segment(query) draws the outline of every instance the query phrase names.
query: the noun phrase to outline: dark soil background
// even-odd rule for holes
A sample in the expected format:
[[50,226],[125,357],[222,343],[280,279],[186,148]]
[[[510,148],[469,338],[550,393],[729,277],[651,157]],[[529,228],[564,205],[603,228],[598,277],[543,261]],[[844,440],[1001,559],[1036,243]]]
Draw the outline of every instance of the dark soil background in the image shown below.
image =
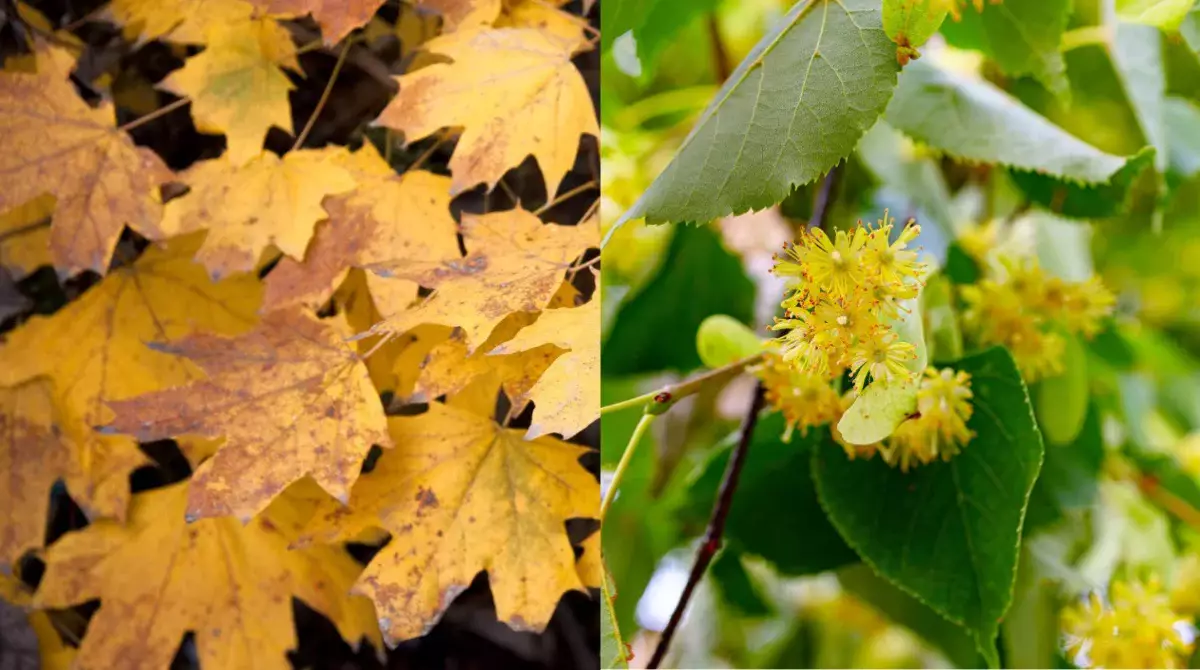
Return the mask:
[[[481,573],[467,591],[459,595],[432,632],[384,653],[365,645],[357,651],[341,639],[332,623],[297,599],[293,600],[299,646],[289,657],[295,668],[352,670],[390,668],[504,669],[599,668],[599,613],[597,593],[565,595],[544,634],[519,633],[498,622],[486,575]],[[114,100],[121,125],[178,99],[152,87],[183,63],[181,47],[158,41],[134,44],[107,17],[101,0],[35,0],[29,4],[43,14],[55,29],[67,29],[86,44],[73,79],[82,97],[94,103],[109,92],[95,85],[105,75],[111,76],[111,88],[137,92]],[[355,147],[368,140],[383,150],[386,131],[369,125],[397,91],[391,76],[403,73],[408,61],[400,55],[412,50],[391,37],[369,44],[354,44],[329,98],[306,141],[306,148],[340,143]],[[60,280],[52,268],[44,268],[16,283],[0,268],[0,339],[34,314],[52,314],[100,280],[90,273]],[[215,158],[224,150],[224,137],[198,133],[185,106],[130,131],[136,143],[154,149],[172,169],[182,170],[199,160]],[[531,157],[504,177],[504,187],[488,193],[481,187],[457,197],[452,204],[455,214],[510,209],[518,203],[531,211],[547,202],[542,177]],[[296,87],[290,98],[295,129],[302,128],[313,112],[333,70],[341,47],[321,46],[298,56],[304,74],[288,73]],[[162,441],[140,445],[156,463],[130,476],[135,493],[189,478],[191,469],[174,441]],[[0,670],[38,668],[23,617],[9,616],[0,606]],[[30,39],[56,40],[52,33],[18,18],[15,0],[0,0],[0,59],[28,51]],[[59,484],[52,493],[52,511],[47,527],[47,543],[88,522]],[[563,179],[560,193],[598,179],[600,166],[596,138],[584,137],[574,170]],[[50,612],[52,622],[68,644],[78,644],[98,601],[67,610]],[[578,223],[599,196],[598,187],[550,208],[542,219],[563,224]],[[405,146],[399,133],[393,133],[392,165],[401,172],[434,144],[432,138]],[[131,263],[148,243],[127,229],[113,260],[114,267]],[[598,106],[599,57],[591,50],[575,58]],[[315,22],[304,19],[285,22],[299,46],[311,44],[321,36]],[[191,634],[181,641],[172,669],[199,668]],[[422,166],[444,175],[455,143],[445,141]],[[32,587],[39,582],[44,566],[32,554],[21,563],[21,578]],[[295,139],[276,127],[267,137],[266,149],[283,154]],[[415,8],[398,0],[387,0],[377,15],[388,22]],[[572,541],[578,543],[597,528],[595,521],[579,520],[567,524]],[[599,449],[598,421],[571,441]],[[595,291],[590,272],[579,272],[574,280],[585,298]],[[379,547],[352,545],[351,553],[365,564]],[[598,451],[584,456],[583,464],[598,477]],[[519,429],[529,425],[531,409],[509,424]],[[598,2],[587,16],[593,28],[599,28]],[[131,109],[128,100],[153,103],[152,109]],[[582,0],[575,0],[563,8],[578,16]],[[388,408],[404,413],[420,410],[414,407]],[[498,410],[503,417],[507,408],[502,397]]]

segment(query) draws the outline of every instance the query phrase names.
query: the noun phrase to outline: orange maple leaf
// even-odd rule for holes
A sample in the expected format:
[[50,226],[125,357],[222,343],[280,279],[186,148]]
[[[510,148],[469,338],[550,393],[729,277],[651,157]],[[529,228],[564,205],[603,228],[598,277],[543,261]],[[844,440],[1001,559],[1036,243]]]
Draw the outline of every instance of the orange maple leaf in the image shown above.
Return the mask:
[[323,38],[326,44],[336,44],[353,30],[366,24],[374,15],[385,0],[252,0],[253,4],[262,11],[272,15],[290,18],[311,14],[321,29]]
[[0,518],[0,574],[11,573],[17,561],[25,551],[41,545],[49,509],[50,488],[69,466],[69,451],[54,402],[51,383],[47,379],[39,378],[8,388],[0,387],[0,499],[5,501],[5,512]]
[[381,525],[393,534],[393,540],[375,556],[354,587],[375,601],[385,639],[391,644],[424,634],[435,624],[456,594],[470,585],[478,571],[487,570],[499,619],[518,629],[540,631],[546,626],[563,592],[583,589],[564,524],[570,518],[594,516],[598,510],[599,484],[577,461],[588,450],[547,437],[525,442],[517,430],[504,429],[488,417],[433,402],[424,415],[388,419],[396,447],[382,455],[373,471],[356,483],[348,508],[327,503],[319,510],[304,534],[325,541],[354,537],[369,527]]
[[550,198],[556,193],[563,176],[573,167],[582,134],[599,134],[594,108],[586,83],[570,60],[576,46],[541,30],[521,28],[458,31],[431,41],[424,46],[428,51],[451,58],[454,62],[434,64],[398,78],[400,91],[376,122],[403,131],[408,141],[418,140],[446,127],[464,128],[449,164],[453,179],[451,193],[456,195],[482,182],[493,188],[506,171],[519,165],[530,154],[538,160]]
[[234,339],[197,334],[160,349],[178,354],[202,367],[209,379],[111,404],[116,414],[112,429],[149,440],[191,435],[226,439],[215,455],[193,474],[187,512],[192,519],[232,514],[245,520],[255,515],[290,484],[307,475],[337,499],[346,500],[371,445],[391,446],[383,408],[363,363],[348,339],[350,332],[335,321],[319,321],[298,310],[280,310],[266,314],[258,328]]
[[154,238],[163,212],[158,187],[171,179],[172,173],[153,151],[137,147],[124,131],[116,127],[113,106],[106,102],[95,108],[89,107],[77,94],[69,78],[75,63],[71,55],[63,49],[39,44],[36,52],[37,74],[0,71],[0,174],[5,186],[0,191],[0,214],[48,193],[56,198],[50,241],[51,254],[58,269],[66,275],[88,270],[104,274],[125,224]]

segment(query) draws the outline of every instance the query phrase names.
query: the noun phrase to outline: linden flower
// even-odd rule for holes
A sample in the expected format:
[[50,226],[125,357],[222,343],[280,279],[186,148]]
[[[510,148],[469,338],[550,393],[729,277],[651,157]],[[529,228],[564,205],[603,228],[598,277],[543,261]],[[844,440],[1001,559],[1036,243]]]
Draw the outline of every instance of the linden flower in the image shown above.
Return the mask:
[[810,282],[820,287],[833,298],[843,297],[863,282],[864,274],[860,255],[866,241],[866,236],[862,227],[856,227],[852,233],[837,231],[832,242],[822,229],[813,229],[807,232],[803,240],[804,247],[796,253],[800,260],[803,273]]
[[776,354],[768,352],[763,363],[755,372],[764,385],[766,402],[783,414],[788,426],[784,441],[788,441],[793,431],[798,428],[802,435],[806,435],[809,428],[826,424],[837,420],[842,413],[841,398],[825,378],[800,371],[787,364]]
[[877,228],[868,234],[864,252],[864,264],[872,271],[876,273],[884,285],[903,285],[906,279],[918,280],[926,265],[917,261],[917,252],[906,250],[908,244],[920,234],[920,227],[913,219],[907,222],[894,243],[888,244],[894,219],[889,219],[886,211]]
[[1171,607],[1177,612],[1188,617],[1194,617],[1196,613],[1200,612],[1200,555],[1194,554],[1188,554],[1180,560],[1176,566],[1170,597]]
[[1065,610],[1062,616],[1062,627],[1067,639],[1067,648],[1073,658],[1085,650],[1091,667],[1118,668],[1183,668],[1192,647],[1175,628],[1175,624],[1185,618],[1172,609],[1156,576],[1146,581],[1116,581],[1112,584],[1110,602],[1106,604],[1095,592],[1088,599]]
[[905,472],[915,463],[926,464],[938,458],[948,460],[959,452],[975,435],[966,425],[973,413],[971,401],[970,374],[948,368],[940,370],[929,366],[924,372],[918,392],[917,415],[900,424],[881,449],[885,461],[892,466],[898,465]]
[[852,352],[851,367],[853,374],[855,388],[861,392],[869,375],[875,381],[889,383],[894,379],[911,379],[911,373],[906,366],[907,361],[916,360],[917,354],[914,345],[900,340],[898,335],[890,328],[876,327],[872,332],[858,341]]

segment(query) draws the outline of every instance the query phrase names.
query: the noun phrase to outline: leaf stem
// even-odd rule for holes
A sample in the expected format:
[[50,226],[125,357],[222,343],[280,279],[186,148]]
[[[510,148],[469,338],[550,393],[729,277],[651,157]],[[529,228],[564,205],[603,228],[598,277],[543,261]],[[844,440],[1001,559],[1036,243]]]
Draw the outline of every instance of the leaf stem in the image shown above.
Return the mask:
[[169,113],[191,102],[190,98],[184,97],[169,104],[131,121],[119,127],[118,130],[124,131],[128,131],[138,127]]
[[611,481],[601,503],[599,514],[599,518],[602,524],[619,488],[624,475],[643,436],[656,416],[645,412],[640,419],[631,435],[628,443],[615,470]]
[[663,413],[681,399],[696,393],[707,383],[726,379],[738,374],[745,368],[758,362],[763,358],[763,354],[759,353],[739,360],[722,367],[711,370],[688,380],[668,385],[654,391],[609,405],[601,408],[601,415],[633,407],[646,406],[646,413],[659,414]]
[[672,639],[695,589],[721,545],[724,528],[740,478],[760,412],[764,405],[764,388],[761,381],[755,387],[752,403],[743,421],[740,437],[727,465],[716,501],[702,542],[699,548],[686,585],[654,652],[646,667],[650,669],[658,668],[666,655]]
[[593,190],[598,188],[598,184],[595,180],[591,180],[572,189],[550,200],[545,204],[533,212],[535,215],[539,216],[547,210],[574,196],[589,190]]
[[1152,475],[1142,473],[1136,479],[1137,486],[1147,498],[1180,520],[1194,529],[1200,530],[1200,511],[1183,499],[1161,486],[1157,478]]
[[346,37],[345,42],[320,98],[317,104],[291,148],[291,152],[297,150],[303,143],[308,136],[330,96],[335,83],[348,56],[354,40]]

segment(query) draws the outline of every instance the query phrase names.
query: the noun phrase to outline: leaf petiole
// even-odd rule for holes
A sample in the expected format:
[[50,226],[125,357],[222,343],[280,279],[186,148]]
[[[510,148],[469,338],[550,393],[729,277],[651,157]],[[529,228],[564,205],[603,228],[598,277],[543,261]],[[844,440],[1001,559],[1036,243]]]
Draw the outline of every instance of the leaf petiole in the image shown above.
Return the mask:
[[601,408],[601,415],[633,407],[644,407],[646,413],[655,415],[664,413],[682,398],[695,394],[708,383],[723,381],[739,374],[747,367],[762,360],[763,354],[759,353],[739,360],[719,368],[712,369],[691,379],[665,386],[657,390],[609,405]]
[[615,498],[621,482],[630,462],[642,437],[652,422],[656,415],[645,412],[631,434],[630,439],[613,474],[612,479],[602,500],[599,514],[599,518],[602,525],[607,512]]

